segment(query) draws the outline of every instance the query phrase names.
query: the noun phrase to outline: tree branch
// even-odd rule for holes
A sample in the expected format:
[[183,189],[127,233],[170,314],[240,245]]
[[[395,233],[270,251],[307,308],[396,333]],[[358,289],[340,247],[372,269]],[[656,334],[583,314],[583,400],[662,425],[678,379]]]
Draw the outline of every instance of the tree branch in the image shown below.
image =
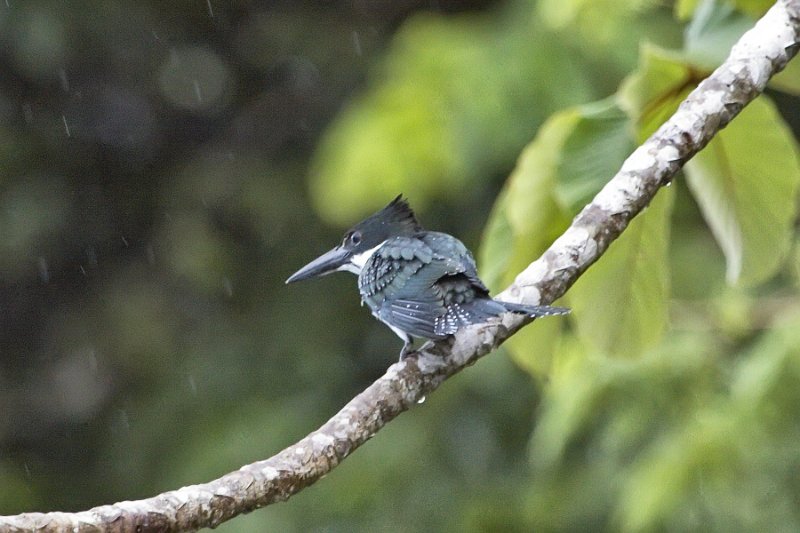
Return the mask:
[[[419,356],[391,366],[386,373],[316,431],[271,458],[248,465],[208,483],[185,487],[143,500],[122,502],[76,513],[28,513],[0,518],[1,531],[182,531],[215,526],[235,516],[286,499],[321,478],[392,419],[418,402],[447,379],[495,348],[528,322],[510,315],[498,322],[469,327],[446,341],[425,346]],[[781,70],[798,51],[800,39],[800,0],[780,0],[733,48],[727,60],[693,91],[669,120],[627,159],[618,173],[579,214],[564,234],[535,262],[518,275],[514,283],[499,296],[503,299],[533,304],[548,303],[561,296],[591,264],[595,262],[664,185],[668,184],[678,170],[746,105],[763,91],[769,78]]]

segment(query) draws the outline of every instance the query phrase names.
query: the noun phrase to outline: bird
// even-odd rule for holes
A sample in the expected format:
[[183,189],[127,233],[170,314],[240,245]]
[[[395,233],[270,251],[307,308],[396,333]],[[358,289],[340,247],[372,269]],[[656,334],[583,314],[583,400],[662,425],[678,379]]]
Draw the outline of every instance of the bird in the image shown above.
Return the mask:
[[366,304],[374,316],[390,328],[404,343],[399,355],[400,362],[410,355],[414,339],[442,340],[466,326],[481,323],[508,312],[534,317],[568,314],[570,309],[543,305],[527,305],[501,301],[492,298],[487,287],[478,276],[475,261],[471,253],[461,241],[449,234],[423,229],[408,202],[401,193],[382,209],[356,224],[346,232],[340,244],[299,269],[286,280],[286,284],[322,276],[338,271],[347,271],[357,275],[362,305]]

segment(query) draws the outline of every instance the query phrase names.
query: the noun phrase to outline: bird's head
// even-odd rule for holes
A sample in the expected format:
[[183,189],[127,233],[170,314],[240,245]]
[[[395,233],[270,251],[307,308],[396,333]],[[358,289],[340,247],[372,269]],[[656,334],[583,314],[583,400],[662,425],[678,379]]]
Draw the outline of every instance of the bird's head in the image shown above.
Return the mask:
[[285,281],[288,283],[325,275],[335,271],[348,271],[359,274],[367,260],[378,247],[390,238],[398,236],[410,236],[422,229],[406,199],[399,195],[384,208],[358,223],[345,233],[342,243],[309,263],[296,272]]

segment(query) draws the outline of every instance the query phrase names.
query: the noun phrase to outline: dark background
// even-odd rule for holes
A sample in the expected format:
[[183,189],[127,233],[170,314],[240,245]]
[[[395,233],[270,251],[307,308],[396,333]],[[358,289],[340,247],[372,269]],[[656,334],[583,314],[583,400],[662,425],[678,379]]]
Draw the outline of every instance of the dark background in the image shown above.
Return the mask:
[[[394,361],[401,343],[360,308],[353,278],[346,275],[288,288],[282,282],[292,271],[337,242],[344,227],[323,224],[306,198],[309,159],[326,125],[364,84],[368,71],[402,21],[420,11],[450,15],[490,8],[492,2],[136,2],[12,2],[0,6],[0,445],[0,513],[82,509],[119,500],[140,498],[211,478],[274,453],[318,426]],[[289,503],[233,522],[229,530],[408,529],[440,527],[465,513],[493,482],[504,487],[524,457],[533,391],[508,360],[497,358],[487,364],[479,383],[469,376],[445,388],[411,417],[403,417],[334,476]],[[421,215],[428,225],[457,233],[474,246],[494,196],[477,193],[447,195]],[[485,188],[497,191],[504,177],[500,173]]]

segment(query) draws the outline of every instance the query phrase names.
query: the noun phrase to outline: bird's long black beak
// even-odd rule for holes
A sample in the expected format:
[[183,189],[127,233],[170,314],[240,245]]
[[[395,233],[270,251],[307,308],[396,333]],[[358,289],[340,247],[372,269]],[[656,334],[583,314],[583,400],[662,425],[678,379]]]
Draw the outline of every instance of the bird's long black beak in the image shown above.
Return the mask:
[[335,271],[347,263],[352,253],[343,247],[336,247],[312,261],[293,274],[286,280],[286,284],[311,278],[325,275]]

